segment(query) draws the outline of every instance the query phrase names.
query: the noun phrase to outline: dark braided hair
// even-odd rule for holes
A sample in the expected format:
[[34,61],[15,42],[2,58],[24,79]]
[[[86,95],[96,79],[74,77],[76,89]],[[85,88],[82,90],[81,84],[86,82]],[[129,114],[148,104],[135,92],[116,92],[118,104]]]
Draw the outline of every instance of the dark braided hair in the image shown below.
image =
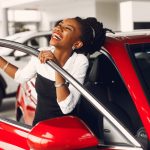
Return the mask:
[[97,21],[97,19],[93,17],[89,17],[85,19],[83,19],[79,17],[75,17],[74,19],[79,23],[82,35],[81,34],[81,39],[83,43],[83,45],[80,49],[76,49],[77,52],[80,53],[91,54],[95,52],[95,51],[99,51],[103,45],[106,37],[106,33],[107,29],[105,28],[103,28],[103,24]]

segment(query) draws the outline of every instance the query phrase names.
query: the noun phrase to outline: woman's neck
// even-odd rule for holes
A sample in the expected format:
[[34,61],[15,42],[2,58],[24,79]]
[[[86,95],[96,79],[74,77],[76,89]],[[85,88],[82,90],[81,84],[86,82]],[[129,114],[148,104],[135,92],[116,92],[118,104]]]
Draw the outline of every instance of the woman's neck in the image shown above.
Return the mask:
[[65,51],[60,49],[58,49],[56,48],[54,52],[54,54],[60,65],[63,66],[69,58],[71,56],[72,52],[71,50],[67,50],[69,51],[65,50]]

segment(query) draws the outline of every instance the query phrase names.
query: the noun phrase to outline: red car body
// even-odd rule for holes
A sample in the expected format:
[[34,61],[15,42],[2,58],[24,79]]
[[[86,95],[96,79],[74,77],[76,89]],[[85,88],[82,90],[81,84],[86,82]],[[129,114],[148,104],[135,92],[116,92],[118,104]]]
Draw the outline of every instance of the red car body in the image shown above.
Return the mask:
[[[61,150],[82,149],[101,149],[105,150],[118,149],[122,150],[137,149],[143,149],[141,146],[142,144],[133,139],[134,142],[130,145],[118,145],[109,144],[101,142],[88,127],[82,120],[77,117],[67,116],[44,121],[33,127],[27,125],[21,126],[14,121],[6,120],[7,124],[3,119],[0,119],[0,149],[16,149],[14,150],[27,149],[47,150],[49,149],[53,150],[63,149]],[[137,33],[121,34],[111,35],[107,36],[105,44],[101,51],[105,55],[111,59],[118,71],[132,99],[134,105],[137,111],[144,128],[147,139],[148,145],[150,144],[150,115],[149,98],[142,83],[141,78],[139,77],[133,61],[131,58],[129,51],[131,45],[150,43],[150,35],[142,32],[143,33]],[[20,85],[18,89],[17,102],[17,117],[20,118],[20,114],[22,113],[25,121],[27,124],[31,124],[33,119],[36,105],[36,93],[33,91],[34,87],[34,78],[32,82],[32,80],[23,85]],[[107,112],[104,108],[104,113],[103,113],[108,120],[111,120],[115,127],[117,125],[116,121],[110,118],[109,113],[107,117]],[[131,143],[132,137],[127,133]],[[94,103],[95,107],[99,103]],[[121,129],[126,129],[124,125]],[[117,127],[117,130],[120,130],[119,127]],[[68,126],[68,121],[70,123]],[[122,132],[124,135],[124,130]],[[10,125],[8,122],[10,121]]]

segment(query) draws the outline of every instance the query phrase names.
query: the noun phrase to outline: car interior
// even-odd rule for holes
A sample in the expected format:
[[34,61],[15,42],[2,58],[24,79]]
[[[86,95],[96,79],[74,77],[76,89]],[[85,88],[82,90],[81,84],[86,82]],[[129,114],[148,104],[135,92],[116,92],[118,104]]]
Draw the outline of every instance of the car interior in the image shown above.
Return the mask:
[[[143,125],[142,124],[134,104],[130,95],[126,88],[124,83],[115,67],[111,61],[103,54],[100,53],[95,59],[90,62],[91,63],[87,79],[86,78],[85,84],[86,88],[96,97],[99,102],[111,112],[114,116],[118,118],[121,122],[131,133],[137,137],[138,134],[139,136],[139,129],[141,129]],[[97,112],[96,108],[95,108],[83,97],[81,97],[79,102],[77,106],[77,114],[90,128],[99,139],[105,143],[107,143],[104,138],[106,130],[104,126],[104,120],[103,115]],[[147,140],[147,136],[143,141],[143,138],[139,137],[139,138],[146,146]],[[104,131],[103,133],[100,131]]]

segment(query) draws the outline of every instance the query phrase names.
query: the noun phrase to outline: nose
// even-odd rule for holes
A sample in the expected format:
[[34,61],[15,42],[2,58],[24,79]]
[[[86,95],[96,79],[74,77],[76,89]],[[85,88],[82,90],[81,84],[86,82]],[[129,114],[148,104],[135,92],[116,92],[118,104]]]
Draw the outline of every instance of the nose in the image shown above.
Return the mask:
[[53,28],[53,31],[62,31],[63,29],[62,30],[61,26],[57,26]]

